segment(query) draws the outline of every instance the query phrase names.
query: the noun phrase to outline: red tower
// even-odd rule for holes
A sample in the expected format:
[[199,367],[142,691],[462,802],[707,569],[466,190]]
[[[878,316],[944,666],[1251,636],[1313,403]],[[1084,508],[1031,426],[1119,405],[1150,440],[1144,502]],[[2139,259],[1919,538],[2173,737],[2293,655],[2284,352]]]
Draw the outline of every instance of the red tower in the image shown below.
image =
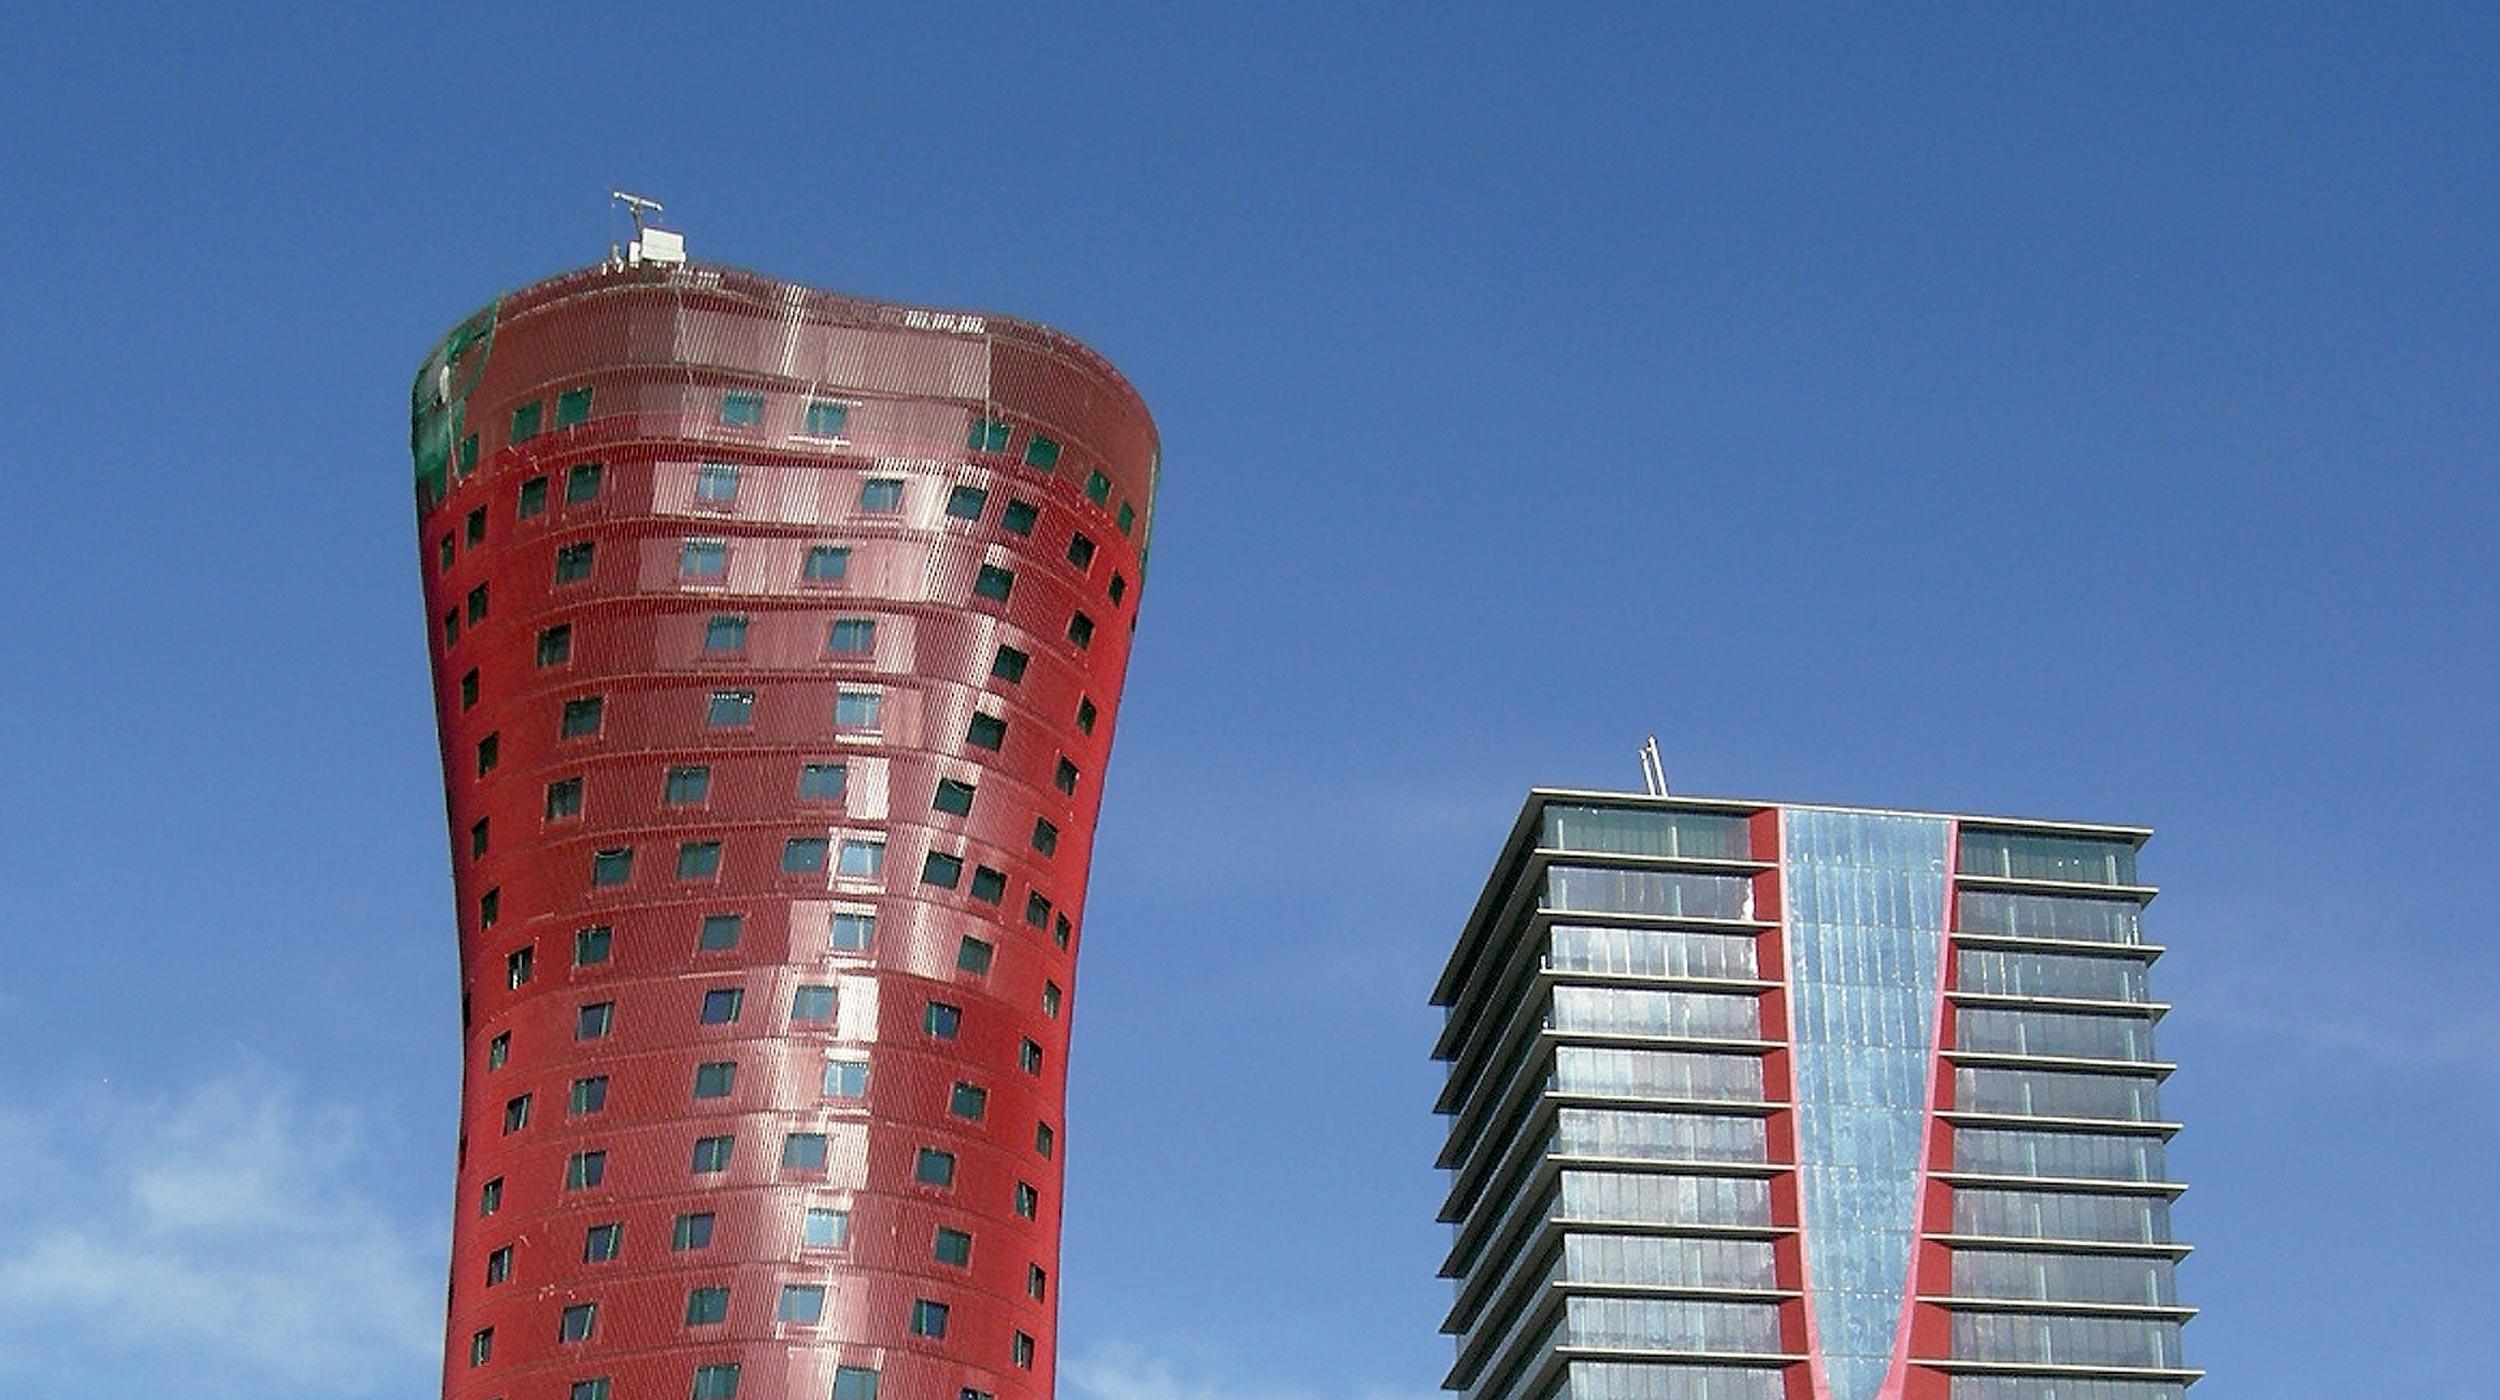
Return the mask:
[[860,301],[720,267],[613,265],[565,274],[504,297],[458,327],[428,358],[412,395],[417,504],[458,903],[465,1069],[444,1395],[462,1400],[957,1400],[1051,1395],[1066,1056],[1086,869],[1143,569],[1159,452],[1149,413],[1124,377],[1076,341],[1029,322]]

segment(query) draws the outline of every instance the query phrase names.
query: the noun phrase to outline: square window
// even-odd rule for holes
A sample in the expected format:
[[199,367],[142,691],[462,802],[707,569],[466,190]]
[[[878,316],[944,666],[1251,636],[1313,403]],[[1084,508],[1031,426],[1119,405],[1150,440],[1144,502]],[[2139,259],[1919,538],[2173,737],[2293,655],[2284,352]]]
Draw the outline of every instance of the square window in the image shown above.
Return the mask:
[[708,700],[706,722],[709,727],[727,727],[744,725],[751,722],[755,698],[753,690],[711,691]]
[[532,947],[524,947],[509,954],[507,958],[507,987],[516,990],[531,981],[534,959]]
[[939,852],[931,852],[925,857],[921,883],[952,889],[958,885],[961,879],[964,863],[959,857]]
[[737,466],[724,464],[708,464],[699,468],[696,475],[694,495],[697,501],[723,506],[735,500],[741,471]]
[[605,1152],[593,1150],[571,1154],[567,1160],[565,1186],[567,1190],[584,1189],[599,1186],[604,1180]]
[[612,1030],[614,1018],[614,1002],[599,1002],[582,1005],[577,1012],[576,1040],[582,1041],[604,1038]]
[[844,690],[837,694],[835,722],[838,727],[872,730],[880,725],[881,692]]
[[575,1116],[595,1114],[605,1107],[609,1082],[605,1075],[577,1079],[571,1082],[568,1098],[568,1113]]
[[731,913],[706,915],[701,921],[698,937],[698,951],[726,951],[736,949],[742,940],[743,915]]
[[1073,535],[1066,556],[1069,562],[1081,571],[1089,569],[1096,550],[1094,542],[1087,536],[1080,532]]
[[568,1400],[611,1400],[609,1378],[600,1377],[573,1382],[568,1393]]
[[1026,1288],[1029,1297],[1039,1302],[1045,1299],[1047,1290],[1047,1274],[1038,1264],[1028,1264]]
[[479,1212],[480,1217],[491,1217],[499,1212],[503,1196],[503,1179],[499,1177],[483,1182],[480,1189]]
[[591,881],[593,887],[609,887],[627,883],[631,875],[634,851],[630,848],[612,848],[595,851]]
[[559,738],[595,737],[603,727],[604,696],[593,695],[571,699],[566,702],[561,713]]
[[1015,1365],[1023,1369],[1030,1369],[1034,1366],[1036,1346],[1035,1338],[1019,1330],[1013,1334],[1011,1356]]
[[1035,1151],[1041,1156],[1047,1159],[1052,1155],[1055,1145],[1055,1132],[1047,1123],[1037,1123],[1035,1134]]
[[507,1134],[517,1132],[525,1128],[529,1120],[531,1096],[525,1093],[508,1100],[505,1106],[502,1123],[502,1131]]
[[830,985],[800,985],[794,992],[791,1016],[792,1022],[824,1022],[834,1020],[835,1006],[835,988]]
[[[874,878],[881,875],[885,844],[882,840],[846,839],[840,845],[838,871],[840,875],[852,878]],[[840,933],[840,916],[836,917],[836,933]]]
[[831,1400],[878,1400],[879,1372],[873,1369],[840,1365],[836,1370]]
[[977,1122],[985,1117],[987,1095],[986,1090],[971,1084],[959,1082],[953,1086],[949,1101],[949,1112],[955,1116]]
[[1010,570],[995,565],[983,565],[976,576],[973,591],[976,596],[1004,603],[1010,598],[1015,577]]
[[1044,1052],[1039,1043],[1027,1038],[1021,1042],[1019,1057],[1020,1068],[1027,1074],[1038,1075],[1042,1070],[1044,1059]]
[[1047,857],[1055,855],[1059,834],[1058,829],[1046,819],[1036,817],[1031,839],[1031,848]]
[[539,476],[524,481],[519,489],[516,510],[517,519],[528,519],[543,513],[548,503],[549,483],[547,477]]
[[721,855],[721,843],[714,841],[681,843],[677,856],[676,871],[678,879],[705,879],[717,876]]
[[967,450],[996,452],[1005,450],[1012,426],[1003,420],[982,417],[972,420],[967,437]]
[[1054,773],[1053,784],[1063,793],[1073,796],[1079,779],[1079,771],[1072,761],[1063,756],[1058,760]]
[[749,620],[745,615],[714,615],[708,620],[703,647],[706,653],[716,654],[742,651],[746,645]]
[[829,1099],[856,1100],[866,1097],[870,1065],[864,1060],[839,1059],[828,1061],[823,1078],[824,1093]]
[[1020,682],[1025,675],[1029,662],[1029,656],[1024,652],[1011,646],[1001,645],[996,652],[990,671],[992,676],[1011,682]]
[[589,1340],[595,1328],[596,1306],[593,1302],[566,1306],[560,1315],[559,1344],[572,1344]]
[[469,1366],[476,1367],[487,1364],[491,1358],[493,1345],[494,1330],[490,1327],[473,1332],[469,1354]]
[[994,945],[966,934],[960,940],[955,964],[959,970],[976,977],[984,977],[988,975],[994,959]]
[[831,438],[841,436],[846,423],[849,406],[842,403],[818,400],[808,403],[805,416],[804,436]]
[[710,1174],[728,1171],[731,1163],[735,1137],[727,1135],[702,1137],[694,1143],[691,1168],[694,1174]]
[[725,576],[726,541],[717,539],[688,539],[681,546],[680,572],[682,576],[693,578],[717,578]]
[[489,1041],[487,1052],[487,1068],[491,1070],[500,1068],[508,1062],[510,1045],[510,1031],[499,1033]]
[[554,584],[562,584],[584,580],[592,575],[595,557],[595,543],[582,542],[561,547],[556,551],[554,569]]
[[957,485],[951,489],[945,513],[951,517],[973,521],[978,521],[986,506],[987,492],[979,488],[966,485]]
[[475,706],[480,696],[480,672],[473,668],[464,674],[459,684],[459,701],[461,709],[465,711]]
[[480,897],[478,903],[478,922],[481,929],[492,928],[498,920],[500,905],[500,888],[488,890]]
[[848,1244],[849,1220],[848,1211],[829,1208],[810,1208],[805,1211],[803,1219],[802,1245],[814,1247],[844,1247]]
[[866,655],[874,650],[875,623],[873,619],[843,618],[831,623],[827,646],[828,654],[841,655]]
[[673,1224],[671,1245],[672,1251],[686,1251],[707,1248],[711,1242],[715,1218],[713,1212],[678,1214]]
[[570,505],[596,500],[602,490],[603,466],[598,463],[585,463],[571,467],[566,474],[565,500]]
[[846,788],[846,765],[839,763],[809,763],[802,766],[799,795],[802,800],[833,800],[843,798]]
[[1089,647],[1095,630],[1095,625],[1088,615],[1077,611],[1072,616],[1067,629],[1067,638],[1081,649]]
[[976,795],[974,784],[942,777],[937,782],[932,804],[933,810],[958,815],[969,815]]
[[699,1016],[700,1024],[729,1024],[737,1021],[742,1011],[743,988],[712,988],[705,992]]
[[573,960],[576,967],[599,965],[608,961],[612,945],[612,929],[608,926],[589,926],[576,931]]
[[696,1287],[689,1291],[684,1322],[689,1326],[717,1324],[725,1321],[730,1290],[725,1286]]
[[1039,508],[1035,504],[1012,498],[1002,513],[1001,526],[1009,532],[1019,535],[1029,535],[1038,520]]
[[713,1099],[729,1097],[733,1094],[737,1067],[735,1062],[708,1062],[698,1066],[693,1092],[696,1099]]
[[1042,998],[1042,1008],[1046,1016],[1053,1019],[1057,1018],[1062,1007],[1063,997],[1062,991],[1056,983],[1046,981]]
[[513,1248],[509,1245],[492,1250],[488,1258],[485,1271],[485,1284],[490,1287],[507,1281],[511,1275],[513,1260]]
[[1014,1199],[1014,1211],[1018,1217],[1030,1220],[1038,1218],[1039,1194],[1037,1188],[1028,1183],[1018,1182],[1015,1188]]
[[839,582],[845,580],[851,551],[846,547],[826,545],[811,546],[803,563],[802,576],[805,580],[816,582]]
[[572,632],[569,624],[559,624],[543,630],[538,634],[536,655],[537,665],[543,667],[563,664],[570,659]]
[[868,478],[862,484],[858,508],[863,513],[893,513],[901,510],[904,483],[901,479],[885,478]]
[[[1116,520],[1117,527],[1124,537],[1133,534],[1137,514],[1132,504],[1125,501],[1119,507]],[[1114,602],[1118,601],[1115,593]]]
[[1037,890],[1029,891],[1024,915],[1026,923],[1038,929],[1046,927],[1051,911],[1050,901]]
[[1108,502],[1112,482],[1101,470],[1095,470],[1089,476],[1085,485],[1085,493],[1089,500],[1098,505]]
[[918,1150],[915,1167],[915,1180],[923,1184],[941,1187],[952,1187],[954,1180],[956,1163],[954,1155],[935,1148],[922,1147]]
[[551,783],[546,790],[545,805],[546,819],[552,821],[578,816],[581,812],[584,780],[578,776]]
[[1061,452],[1061,446],[1057,441],[1035,433],[1028,439],[1023,458],[1026,464],[1046,471],[1054,468]]
[[936,1229],[933,1251],[933,1256],[937,1262],[960,1267],[969,1267],[972,1237],[968,1232],[941,1226]]
[[[836,913],[831,918],[829,928],[829,946],[834,951],[863,952],[872,948],[875,929],[874,915],[857,913]],[[849,873],[847,869],[850,842],[845,842],[845,873]],[[881,846],[877,855],[881,865],[882,850]]]
[[817,873],[826,870],[829,842],[826,837],[793,837],[786,840],[781,861],[781,868],[784,873]]
[[603,1262],[621,1257],[623,1225],[615,1221],[590,1226],[586,1229],[583,1262]]
[[761,393],[734,391],[724,394],[720,409],[719,420],[723,425],[745,427],[759,426],[762,418],[763,400]]
[[1087,697],[1081,697],[1075,721],[1082,732],[1089,735],[1093,733],[1098,717],[1097,706]]
[[700,1366],[695,1371],[691,1400],[736,1400],[739,1390],[740,1365],[736,1363],[714,1363]]
[[972,899],[986,903],[998,905],[1003,899],[1007,883],[1005,873],[985,866],[976,866],[969,890]]
[[466,600],[466,615],[468,623],[473,627],[485,620],[488,614],[488,588],[486,584],[480,583],[468,592]]
[[811,1325],[820,1321],[826,1289],[821,1285],[792,1285],[782,1286],[777,1317],[781,1323]]
[[589,386],[581,386],[561,392],[557,399],[555,426],[560,428],[576,426],[586,421],[589,416],[594,390]]
[[929,1299],[916,1299],[911,1306],[909,1328],[911,1335],[933,1338],[943,1338],[947,1333],[950,1309],[946,1305]]
[[821,1171],[825,1169],[828,1155],[827,1136],[821,1133],[795,1133],[786,1135],[780,1163],[784,1169],[807,1171]]
[[511,421],[510,441],[517,444],[528,440],[538,434],[541,428],[544,407],[543,402],[535,401],[514,408]]
[[711,771],[708,765],[676,765],[668,768],[665,776],[663,802],[670,806],[700,804],[707,800]]
[[1007,729],[1006,721],[1002,718],[976,713],[971,717],[966,734],[966,743],[972,746],[995,751],[1002,748]]
[[937,1039],[954,1040],[959,1032],[962,1013],[958,1006],[930,1000],[924,1007],[924,1032]]
[[[1108,586],[1108,596],[1115,606],[1123,601],[1127,587],[1127,583],[1123,575],[1115,571],[1111,576]],[[1128,508],[1124,506],[1124,511]]]

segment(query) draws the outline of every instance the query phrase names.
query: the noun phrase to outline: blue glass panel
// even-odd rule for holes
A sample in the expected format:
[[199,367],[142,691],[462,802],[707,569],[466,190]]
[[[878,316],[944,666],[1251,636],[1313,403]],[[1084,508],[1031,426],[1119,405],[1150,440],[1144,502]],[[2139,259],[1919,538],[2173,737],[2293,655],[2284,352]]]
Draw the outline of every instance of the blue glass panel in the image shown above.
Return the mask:
[[1793,1003],[1796,1120],[1805,1253],[1818,1345],[1832,1400],[1872,1400],[1888,1372],[1907,1290],[1943,945],[1948,823],[1938,818],[1793,808],[1782,812],[1786,938]]

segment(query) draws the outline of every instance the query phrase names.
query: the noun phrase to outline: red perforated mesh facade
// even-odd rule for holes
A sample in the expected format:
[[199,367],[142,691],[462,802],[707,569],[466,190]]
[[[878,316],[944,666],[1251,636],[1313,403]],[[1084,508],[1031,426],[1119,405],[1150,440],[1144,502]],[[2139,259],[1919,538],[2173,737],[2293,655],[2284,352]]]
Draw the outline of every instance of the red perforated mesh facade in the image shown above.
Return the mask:
[[529,287],[470,319],[427,360],[413,397],[419,521],[459,911],[466,1069],[444,1394],[462,1400],[671,1400],[691,1396],[1047,1397],[1052,1389],[1064,1073],[1086,870],[1141,578],[1157,461],[1154,427],[1134,390],[1097,355],[1038,325],[842,298],[727,269],[592,268]]

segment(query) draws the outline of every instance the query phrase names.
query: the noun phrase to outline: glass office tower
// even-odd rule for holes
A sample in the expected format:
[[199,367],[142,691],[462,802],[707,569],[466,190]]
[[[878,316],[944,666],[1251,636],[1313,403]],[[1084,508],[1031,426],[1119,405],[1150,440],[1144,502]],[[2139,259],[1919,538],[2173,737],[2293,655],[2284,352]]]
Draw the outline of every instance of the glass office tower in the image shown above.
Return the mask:
[[424,362],[412,399],[419,542],[457,889],[465,1068],[444,1395],[461,1400],[1040,1400],[1052,1394],[1065,1066],[1090,847],[1141,584],[1158,461],[1155,431],[1140,397],[1107,362],[1070,338],[1029,322],[853,299],[723,267],[616,260],[512,292],[464,321]]
[[2165,1170],[2156,1021],[2142,911],[2155,892],[2136,880],[2142,829],[1878,810],[1543,790],[1532,792],[1433,996],[1445,1008],[1447,1221],[1457,1359],[1444,1387],[1480,1400],[2178,1400],[2200,1373],[2184,1366],[2170,1207],[2182,1190]]

